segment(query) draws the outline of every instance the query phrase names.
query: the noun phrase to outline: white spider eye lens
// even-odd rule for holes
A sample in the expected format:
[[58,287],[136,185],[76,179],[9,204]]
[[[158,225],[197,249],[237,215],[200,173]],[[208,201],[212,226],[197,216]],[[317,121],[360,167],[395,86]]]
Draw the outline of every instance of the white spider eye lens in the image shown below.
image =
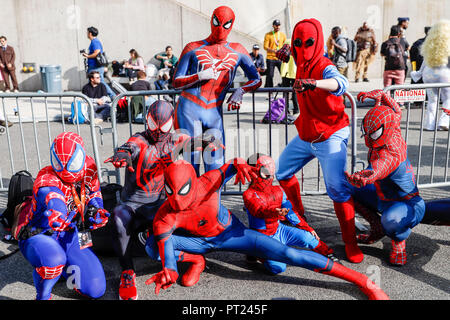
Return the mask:
[[78,172],[83,168],[85,161],[85,154],[83,149],[82,149],[78,144],[74,154],[69,161],[67,166],[67,170],[70,172]]
[[162,132],[166,133],[169,132],[172,127],[173,121],[172,117],[160,128]]
[[51,164],[53,168],[56,172],[59,172],[63,170],[63,168],[60,162],[60,161],[55,153],[53,149],[51,151]]
[[165,188],[166,192],[168,195],[172,195],[173,193],[173,192],[170,187],[166,184],[165,183]]
[[374,132],[370,134],[370,138],[373,140],[376,140],[380,138],[383,133],[383,127],[381,127]]
[[178,193],[180,195],[185,195],[189,193],[191,186],[191,181],[189,180],[181,189]]
[[220,22],[219,22],[217,17],[215,16],[213,16],[213,25],[216,27],[220,25]]
[[229,29],[230,28],[232,24],[232,20],[229,21],[222,26],[226,29]]
[[147,119],[147,123],[148,127],[151,131],[155,131],[158,128],[156,124],[151,115],[148,115]]

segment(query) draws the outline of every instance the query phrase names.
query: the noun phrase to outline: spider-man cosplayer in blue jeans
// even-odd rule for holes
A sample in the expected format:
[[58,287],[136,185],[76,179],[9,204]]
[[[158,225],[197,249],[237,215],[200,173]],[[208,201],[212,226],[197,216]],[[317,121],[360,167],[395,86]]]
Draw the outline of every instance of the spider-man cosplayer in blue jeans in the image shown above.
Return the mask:
[[[105,276],[101,263],[90,248],[80,248],[77,219],[84,214],[84,208],[93,207],[97,208],[97,214],[89,219],[90,229],[95,229],[103,226],[107,223],[109,214],[104,208],[97,173],[97,168],[93,159],[85,154],[83,142],[80,136],[71,132],[64,132],[56,137],[51,147],[51,165],[40,170],[33,186],[32,206],[27,218],[27,222],[19,236],[19,245],[21,252],[34,268],[33,277],[37,293],[36,300],[46,300],[51,298],[52,289],[61,276],[67,277],[76,272],[73,277],[80,280],[75,290],[83,295],[93,298],[100,298],[104,294],[106,286]],[[76,188],[81,188],[79,196]]]
[[[244,204],[248,215],[249,227],[252,229],[267,235],[277,240],[286,245],[307,248],[326,256],[334,261],[338,260],[333,255],[333,250],[328,247],[318,236],[314,229],[309,226],[306,221],[302,219],[295,213],[291,204],[280,186],[274,186],[273,181],[275,173],[275,162],[271,157],[257,153],[250,157],[246,162],[255,168],[255,172],[257,176],[243,194]],[[261,261],[266,269],[273,274],[277,274],[286,271],[286,264],[281,262],[270,260]],[[278,222],[287,220],[293,225],[291,226]],[[247,256],[247,262],[254,262],[254,257]]]
[[[259,258],[273,260],[305,268],[313,271],[330,275],[346,280],[355,284],[371,299],[388,299],[386,294],[364,275],[343,266],[313,251],[291,248],[268,236],[246,227],[226,208],[221,203],[220,194],[223,186],[231,177],[237,174],[235,183],[249,181],[256,176],[251,167],[242,159],[237,158],[228,162],[218,169],[209,171],[197,178],[194,168],[187,162],[183,160],[176,161],[167,168],[164,173],[167,200],[160,208],[155,217],[153,225],[153,236],[148,237],[146,248],[148,255],[154,259],[161,259],[163,269],[146,281],[146,284],[156,283],[155,293],[158,294],[161,288],[166,289],[178,280],[177,261],[182,261],[184,254],[188,252],[200,255],[213,251],[232,251],[255,256]],[[197,269],[195,274],[188,274],[194,281],[198,281],[202,269]],[[175,235],[174,231],[183,229],[183,235]]]
[[[132,254],[141,250],[144,254],[145,239],[141,240],[138,238],[151,226],[155,214],[166,198],[163,191],[164,183],[163,171],[172,161],[172,157],[176,157],[177,152],[187,148],[191,149],[192,138],[186,135],[176,134],[172,131],[173,127],[173,108],[171,104],[165,101],[158,100],[149,107],[146,117],[147,125],[147,130],[135,134],[124,144],[118,148],[113,156],[104,161],[111,162],[116,168],[127,167],[124,186],[121,196],[121,203],[113,209],[112,228],[112,243],[122,269],[119,288],[119,299],[124,300],[136,300],[138,296],[135,281],[136,277]],[[198,141],[204,147],[210,142]]]
[[[233,11],[224,5],[215,9],[211,18],[211,34],[204,40],[189,43],[185,46],[178,63],[172,84],[175,89],[183,89],[175,111],[175,128],[187,130],[187,134],[193,137],[201,136],[206,131],[225,144],[225,138],[222,115],[222,105],[228,90],[232,85],[238,66],[242,68],[249,81],[233,93],[228,100],[228,109],[239,109],[242,102],[242,97],[244,93],[255,90],[261,85],[261,80],[258,72],[245,48],[240,43],[230,43],[226,40],[232,28],[235,18]],[[224,162],[224,153],[220,150],[204,157],[205,171],[219,168]],[[190,161],[194,166],[199,175],[200,157],[200,152],[195,152],[190,156]]]
[[[407,145],[401,134],[400,124],[402,112],[396,101],[381,90],[375,90],[367,93],[362,92],[357,96],[361,102],[368,98],[376,100],[374,107],[368,111],[363,120],[361,126],[366,145],[369,149],[368,157],[369,165],[366,169],[350,175],[346,173],[348,180],[354,187],[353,197],[355,201],[355,209],[371,224],[371,233],[358,236],[359,241],[365,243],[372,243],[380,239],[385,235],[391,238],[392,247],[389,260],[392,265],[406,265],[407,259],[405,245],[413,227],[420,223],[425,214],[425,204],[418,191],[412,166],[407,156]],[[381,218],[377,213],[381,212]]]

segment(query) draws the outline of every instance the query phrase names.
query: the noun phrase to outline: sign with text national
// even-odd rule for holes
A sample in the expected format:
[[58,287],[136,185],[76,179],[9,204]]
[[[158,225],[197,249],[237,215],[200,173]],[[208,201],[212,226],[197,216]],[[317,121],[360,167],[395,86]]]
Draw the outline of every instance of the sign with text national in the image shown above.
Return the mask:
[[415,89],[413,90],[395,90],[394,94],[394,98],[398,103],[407,102],[418,102],[425,101],[426,97],[426,90],[424,89]]

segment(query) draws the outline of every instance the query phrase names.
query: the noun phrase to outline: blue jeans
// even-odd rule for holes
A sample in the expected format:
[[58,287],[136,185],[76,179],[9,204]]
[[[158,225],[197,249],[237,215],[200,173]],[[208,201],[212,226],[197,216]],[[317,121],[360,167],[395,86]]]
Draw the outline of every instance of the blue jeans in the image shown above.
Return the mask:
[[318,159],[322,169],[327,192],[329,196],[333,201],[341,203],[348,201],[351,195],[351,187],[346,178],[344,172],[346,170],[347,154],[347,143],[349,135],[349,128],[346,127],[336,132],[325,141],[316,143],[307,142],[300,139],[298,135],[286,146],[277,162],[276,177],[278,181],[289,179],[305,166],[308,162],[315,158]]
[[91,71],[95,71],[99,72],[101,79],[101,81],[106,87],[107,92],[111,99],[112,101],[116,94],[105,81],[104,78],[104,67],[88,67],[88,68],[87,72],[90,73]]

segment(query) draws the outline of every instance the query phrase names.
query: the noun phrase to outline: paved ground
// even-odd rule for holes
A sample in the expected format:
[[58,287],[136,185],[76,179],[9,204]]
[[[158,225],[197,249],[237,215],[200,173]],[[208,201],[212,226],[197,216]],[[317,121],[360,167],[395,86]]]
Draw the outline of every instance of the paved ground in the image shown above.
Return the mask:
[[[207,254],[207,267],[198,284],[190,289],[177,284],[155,297],[152,288],[143,284],[149,276],[160,270],[160,264],[143,257],[136,257],[137,279],[140,299],[159,300],[238,300],[247,299],[266,300],[270,299],[327,300],[365,299],[358,289],[343,281],[295,267],[289,267],[285,273],[277,276],[269,276],[261,268],[248,265],[243,254],[222,252]],[[331,200],[325,195],[307,195],[303,198],[309,221],[324,241],[334,248],[338,257],[343,259],[342,263],[380,281],[380,285],[391,298],[396,300],[405,299],[450,299],[450,269],[448,263],[450,252],[450,235],[446,227],[418,225],[407,242],[408,264],[400,268],[391,267],[387,262],[391,242],[386,238],[375,244],[361,247],[365,255],[364,261],[357,265],[346,262],[338,223],[334,214]],[[16,123],[10,130],[11,149],[16,171],[26,167],[35,175],[40,167],[49,163],[48,154],[49,139],[62,129],[62,124],[52,122],[48,133],[46,121],[34,124],[30,122],[22,124],[23,142],[28,151],[25,156],[22,151],[21,126]],[[0,253],[0,299],[34,299],[35,294],[31,275],[32,268],[20,253],[15,253],[17,245],[0,242]],[[434,181],[445,181],[445,167],[448,132],[438,132],[436,138],[435,166],[432,166],[434,133],[426,131],[423,135],[423,149],[420,167],[420,183],[428,182],[431,171],[435,174]],[[251,105],[247,99],[240,116],[240,153],[244,158],[253,152],[255,147],[259,152],[269,152],[267,125],[256,124],[257,136],[256,144],[253,145],[252,116],[245,112],[251,110]],[[107,290],[103,298],[109,300],[117,299],[118,277],[120,271],[116,258],[109,256],[100,256],[107,279]],[[410,158],[417,173],[420,115],[420,109],[411,109],[411,125],[409,133]],[[236,114],[227,114],[224,119],[227,130],[227,158],[234,156],[238,148]],[[312,161],[298,177],[303,183],[303,190],[315,191],[325,189],[322,182],[317,185],[317,162]],[[7,187],[11,169],[7,140],[5,135],[0,138],[1,159],[0,164],[3,187]],[[275,159],[285,144],[285,125],[274,125],[272,135],[272,153]],[[223,196],[223,203],[246,224],[248,220],[242,210],[242,199],[237,196]],[[112,153],[111,133],[104,133],[101,146],[100,127],[96,131],[99,147],[99,153],[102,160]],[[78,299],[77,295],[67,288],[62,279],[54,288],[53,295],[54,300]],[[450,197],[450,188],[421,189],[421,195],[427,200]],[[355,92],[382,87],[378,78],[370,83],[351,84],[351,92]],[[268,103],[263,96],[256,98],[256,120],[261,119]],[[35,108],[41,108],[35,115],[35,119],[45,120],[45,100],[33,101]],[[80,131],[86,142],[88,152],[92,152],[88,126],[82,124]],[[130,135],[128,125],[121,124],[118,128],[120,144]],[[59,101],[48,102],[50,119],[57,116],[60,106]],[[358,159],[365,160],[366,150],[358,132]],[[0,193],[0,211],[6,207],[6,193]],[[288,126],[288,141],[295,135],[295,127]],[[367,108],[363,106],[357,109],[359,119],[367,112]],[[64,100],[61,104],[66,113],[70,102]],[[26,100],[20,100],[21,110],[25,110]],[[10,108],[15,101],[5,101],[6,108]],[[40,148],[35,148],[35,131]],[[76,126],[68,125],[66,130],[76,130]],[[142,130],[141,126],[133,126],[132,131]],[[180,269],[184,271],[186,266],[181,265]],[[109,124],[102,125],[104,131]],[[28,115],[32,119],[31,108]],[[11,115],[9,119],[18,120]]]

